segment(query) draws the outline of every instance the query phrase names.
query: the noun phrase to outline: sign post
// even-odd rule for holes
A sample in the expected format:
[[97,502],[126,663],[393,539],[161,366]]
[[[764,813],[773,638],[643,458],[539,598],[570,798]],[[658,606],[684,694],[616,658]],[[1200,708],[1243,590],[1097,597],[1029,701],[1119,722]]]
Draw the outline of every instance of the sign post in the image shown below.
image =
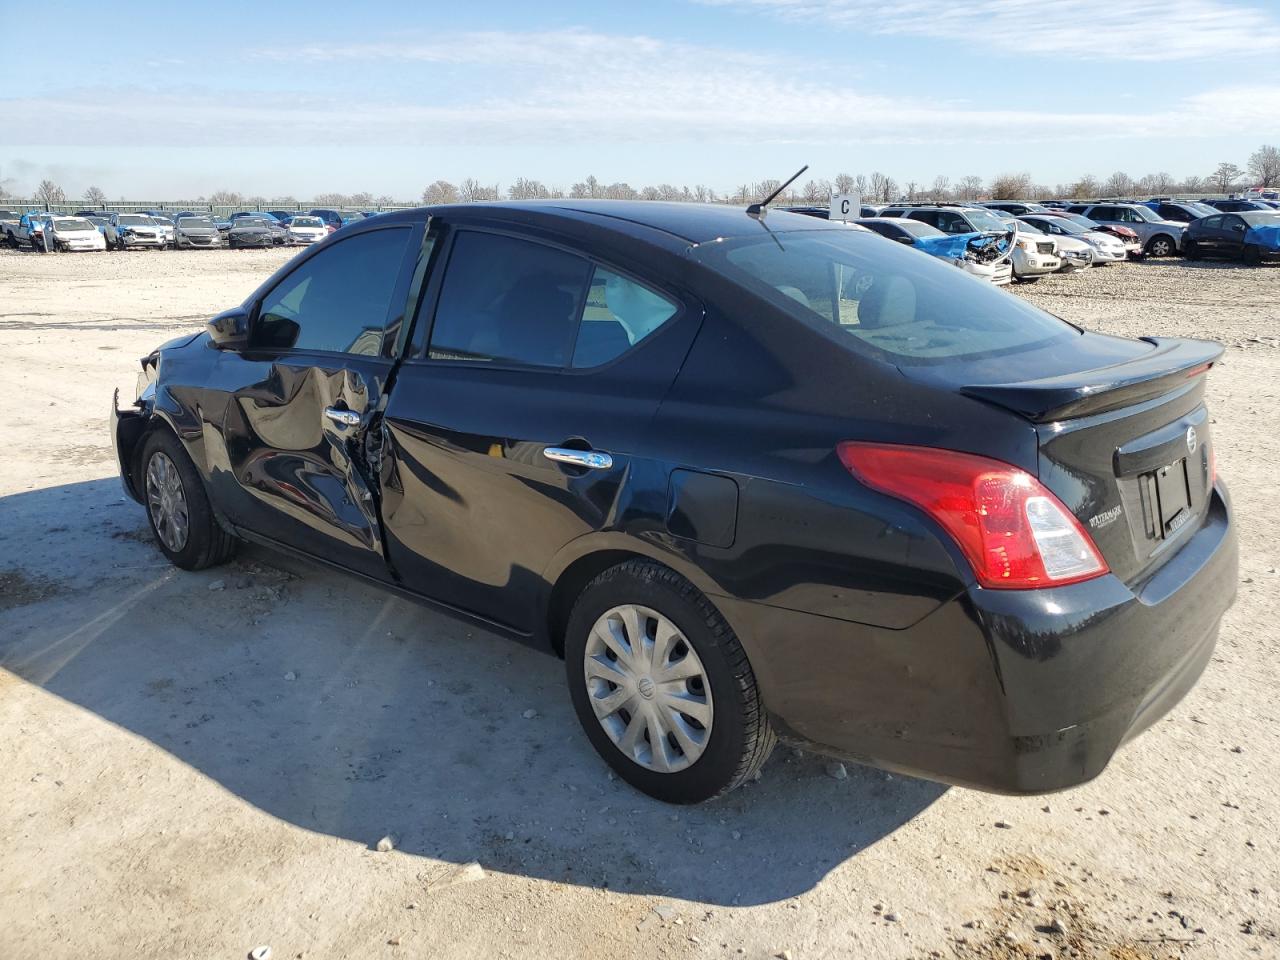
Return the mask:
[[830,199],[829,220],[848,221],[860,217],[861,202],[859,194],[833,194]]

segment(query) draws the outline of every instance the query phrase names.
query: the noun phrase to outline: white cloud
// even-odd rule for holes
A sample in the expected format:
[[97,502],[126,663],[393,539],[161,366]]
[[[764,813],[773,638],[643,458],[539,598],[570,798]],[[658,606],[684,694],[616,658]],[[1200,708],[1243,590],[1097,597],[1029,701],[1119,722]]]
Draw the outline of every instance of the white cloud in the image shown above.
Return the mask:
[[[35,131],[43,144],[119,143],[230,146],[313,139],[320,143],[372,140],[393,145],[471,144],[582,145],[630,143],[745,144],[919,144],[934,148],[947,143],[1132,139],[1166,136],[1215,136],[1266,128],[1280,112],[1280,86],[1258,85],[1207,92],[1163,107],[1137,102],[1130,109],[1076,107],[1042,110],[1006,109],[983,102],[873,94],[854,87],[829,65],[658,40],[574,30],[532,34],[493,32],[442,36],[437,41],[305,47],[295,53],[367,76],[395,76],[395,89],[413,91],[401,100],[353,93],[316,95],[264,90],[92,88],[0,98],[0,129]],[[465,83],[450,74],[461,68]]]
[[894,35],[963,40],[971,52],[975,43],[1031,54],[1061,54],[1080,59],[1110,59],[1141,62],[1168,61],[1217,57],[1243,58],[1280,52],[1280,19],[1258,7],[1222,0],[955,0],[895,0],[891,4],[880,0],[695,0],[706,5],[764,11],[785,19],[827,25],[841,29],[875,35]]

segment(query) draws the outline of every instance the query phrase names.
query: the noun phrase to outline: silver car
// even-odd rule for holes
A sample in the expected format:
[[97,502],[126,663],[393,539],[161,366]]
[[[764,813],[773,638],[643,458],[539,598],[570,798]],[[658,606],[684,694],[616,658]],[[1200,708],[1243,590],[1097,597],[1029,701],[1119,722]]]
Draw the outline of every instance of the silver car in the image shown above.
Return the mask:
[[116,249],[123,250],[139,247],[163,248],[167,242],[163,230],[150,216],[134,213],[117,213],[111,215],[111,223],[116,232]]
[[202,216],[178,216],[175,224],[174,249],[199,248],[217,248],[222,246],[221,235],[212,219]]
[[1092,230],[1064,217],[1037,215],[1032,214],[1019,218],[1053,237],[1061,244],[1062,239],[1070,237],[1082,241],[1093,248],[1092,264],[1097,265],[1127,260],[1127,251],[1125,245],[1118,237],[1102,231]]
[[1093,203],[1069,206],[1069,212],[1080,214],[1097,223],[1120,225],[1130,228],[1137,233],[1143,245],[1143,253],[1154,257],[1173,256],[1181,250],[1186,224],[1162,219],[1148,207],[1142,204],[1114,202]]

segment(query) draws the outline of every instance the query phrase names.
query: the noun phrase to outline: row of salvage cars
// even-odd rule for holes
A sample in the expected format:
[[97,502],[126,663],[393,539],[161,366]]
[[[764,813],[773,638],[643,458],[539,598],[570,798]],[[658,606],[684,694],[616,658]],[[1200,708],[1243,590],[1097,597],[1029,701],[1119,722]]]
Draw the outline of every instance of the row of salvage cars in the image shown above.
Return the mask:
[[259,212],[240,212],[226,219],[211,214],[192,211],[170,212],[150,211],[128,212],[82,211],[73,216],[37,211],[22,213],[0,209],[0,240],[15,249],[29,248],[37,252],[61,252],[154,249],[264,248],[310,244],[325,238],[338,228],[320,216],[302,213],[281,217]]
[[[861,217],[849,222],[950,262],[969,273],[1000,285],[1016,282],[1032,282],[1054,272],[1070,273],[1132,258],[1183,256],[1193,259],[1212,256],[1230,257],[1252,264],[1280,254],[1280,201],[1235,199],[1205,203],[1166,199],[1141,202],[1105,201],[1051,205],[1022,201],[995,201],[979,204],[924,203],[861,208]],[[820,207],[792,207],[791,211],[826,218],[827,209]]]

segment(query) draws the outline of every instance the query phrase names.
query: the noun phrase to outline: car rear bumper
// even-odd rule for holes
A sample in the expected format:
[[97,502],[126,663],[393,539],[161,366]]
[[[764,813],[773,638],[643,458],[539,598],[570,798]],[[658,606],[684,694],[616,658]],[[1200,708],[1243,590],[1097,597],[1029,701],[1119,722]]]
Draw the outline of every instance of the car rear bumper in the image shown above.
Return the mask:
[[971,587],[908,629],[891,630],[726,598],[715,597],[747,649],[768,708],[783,738],[806,743],[818,751],[891,770],[1001,793],[1042,793],[1075,786],[1099,775],[1117,749],[1172,708],[1193,686],[1210,660],[1222,616],[1234,598],[1237,581],[1237,547],[1225,490],[1216,491],[1204,523],[1160,570],[1132,588],[1112,575],[1048,590],[1006,591]]

